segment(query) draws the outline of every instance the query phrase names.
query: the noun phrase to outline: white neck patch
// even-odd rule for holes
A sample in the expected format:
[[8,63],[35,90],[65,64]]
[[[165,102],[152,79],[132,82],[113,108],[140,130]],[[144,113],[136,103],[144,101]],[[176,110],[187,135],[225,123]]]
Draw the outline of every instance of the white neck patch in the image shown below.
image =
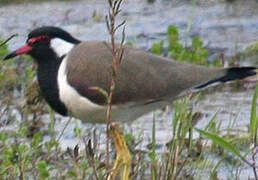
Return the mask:
[[50,45],[50,46],[55,52],[58,56],[59,57],[60,57],[69,53],[69,51],[73,48],[75,44],[71,43],[68,42],[59,38],[55,38],[51,40]]

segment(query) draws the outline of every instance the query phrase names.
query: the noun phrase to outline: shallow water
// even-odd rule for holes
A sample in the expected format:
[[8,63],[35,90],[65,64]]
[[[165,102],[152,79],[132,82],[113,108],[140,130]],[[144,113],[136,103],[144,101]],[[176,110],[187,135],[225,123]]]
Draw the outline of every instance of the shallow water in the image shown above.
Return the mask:
[[[128,0],[123,6],[123,11],[119,19],[120,23],[124,18],[126,21],[126,40],[132,42],[136,47],[148,49],[151,45],[154,42],[166,39],[166,30],[169,25],[176,25],[181,31],[181,41],[188,43],[190,38],[197,35],[204,40],[204,45],[211,50],[210,59],[224,53],[227,57],[235,54],[254,42],[258,41],[258,3],[254,1],[236,1],[233,3],[226,3],[223,1],[203,1],[198,4],[189,4],[189,1],[158,1],[153,4],[149,4],[141,0]],[[84,40],[109,40],[105,23],[105,16],[107,12],[107,4],[99,0],[87,0],[78,2],[49,2],[37,4],[29,4],[11,5],[0,7],[0,34],[3,39],[14,33],[19,33],[19,36],[9,43],[11,49],[15,49],[24,43],[27,33],[34,28],[43,25],[51,25],[60,26],[72,33],[74,36]],[[237,131],[246,131],[250,117],[251,101],[254,90],[250,89],[234,92],[230,88],[219,89],[221,90],[211,93],[206,93],[198,103],[193,104],[193,110],[204,114],[196,126],[202,128],[206,126],[208,122],[217,111],[217,120],[222,122],[222,129],[227,129],[234,120],[236,121],[233,127]],[[152,130],[153,113],[150,113],[133,122],[128,128],[127,132],[132,131],[134,134],[143,136],[144,141],[140,143],[139,148],[146,149],[146,145],[150,142]],[[173,111],[163,113],[159,110],[156,114],[156,129],[157,143],[163,145],[171,139],[171,127]],[[78,142],[73,132],[75,125],[74,119],[65,132],[61,140],[63,148],[70,147],[74,147]],[[58,116],[59,122],[56,127],[56,131],[61,131],[67,119]],[[92,130],[93,125],[83,124],[78,120],[77,125],[87,132]],[[239,62],[242,64],[257,64],[257,62]],[[162,153],[164,145],[158,150]],[[98,130],[104,131],[104,125]],[[101,138],[104,144],[105,138]]]

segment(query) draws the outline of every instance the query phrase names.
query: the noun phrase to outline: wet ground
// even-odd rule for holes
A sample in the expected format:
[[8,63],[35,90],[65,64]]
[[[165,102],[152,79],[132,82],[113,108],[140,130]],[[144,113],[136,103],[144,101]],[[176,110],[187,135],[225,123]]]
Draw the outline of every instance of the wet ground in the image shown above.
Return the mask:
[[[181,40],[187,43],[191,37],[198,36],[204,40],[204,45],[211,50],[210,59],[224,53],[227,57],[235,54],[251,44],[258,41],[258,3],[255,1],[235,1],[232,3],[227,3],[223,1],[202,1],[199,3],[189,3],[189,1],[158,1],[152,4],[149,4],[142,0],[127,0],[123,7],[123,11],[118,21],[126,20],[126,40],[132,42],[136,47],[148,49],[151,45],[154,42],[166,39],[166,30],[169,25],[176,25],[181,31]],[[109,40],[105,23],[105,16],[107,13],[107,4],[99,0],[86,1],[66,2],[49,2],[37,4],[29,4],[11,5],[0,7],[0,34],[3,39],[11,34],[18,33],[20,35],[9,43],[11,49],[14,49],[23,44],[29,31],[36,27],[44,25],[53,25],[62,27],[71,33],[77,38],[85,40]],[[218,91],[204,95],[198,103],[193,104],[194,111],[202,112],[203,116],[196,126],[200,128],[204,127],[217,111],[217,121],[222,121],[222,129],[228,128],[235,119],[234,129],[241,132],[246,132],[250,117],[251,101],[254,89],[247,89],[240,91],[233,91],[227,85],[227,88],[222,88]],[[157,120],[156,122],[157,144],[164,144],[171,139],[171,126],[173,111],[163,113],[159,110],[156,114]],[[144,140],[139,147],[145,149],[151,137],[153,114],[152,112],[135,121],[132,126],[128,126],[129,132],[134,130],[134,134],[141,135]],[[75,139],[73,132],[75,124],[73,120],[66,130],[62,139],[63,148],[69,146],[73,147],[78,143]],[[61,131],[67,119],[60,117],[60,122],[57,127],[57,131]],[[92,129],[93,125],[83,124],[77,120],[79,126],[88,131]],[[257,65],[258,62],[243,62],[242,60],[241,64],[250,64]],[[105,128],[100,128],[101,132]]]

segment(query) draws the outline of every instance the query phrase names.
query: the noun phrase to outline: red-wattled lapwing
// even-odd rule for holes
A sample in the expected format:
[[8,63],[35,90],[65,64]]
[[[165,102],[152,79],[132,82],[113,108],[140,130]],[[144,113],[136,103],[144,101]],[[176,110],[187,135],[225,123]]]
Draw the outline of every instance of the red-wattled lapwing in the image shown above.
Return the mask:
[[[98,123],[106,123],[105,116],[107,104],[105,94],[94,87],[98,87],[109,93],[111,78],[112,53],[110,50],[111,45],[105,42],[97,41],[82,42],[75,38],[65,31],[56,27],[42,27],[36,29],[29,33],[28,38],[25,45],[5,57],[4,60],[23,54],[28,54],[33,57],[38,64],[37,76],[42,93],[47,102],[55,111],[64,116],[70,115],[87,122]],[[257,67],[212,68],[182,63],[137,49],[128,47],[124,47],[124,54],[122,60],[116,79],[116,86],[113,96],[113,101],[112,120],[126,122],[134,120],[146,113],[169,104],[175,99],[186,94],[203,89],[210,86],[255,75]],[[60,42],[65,43],[65,47],[59,45]]]

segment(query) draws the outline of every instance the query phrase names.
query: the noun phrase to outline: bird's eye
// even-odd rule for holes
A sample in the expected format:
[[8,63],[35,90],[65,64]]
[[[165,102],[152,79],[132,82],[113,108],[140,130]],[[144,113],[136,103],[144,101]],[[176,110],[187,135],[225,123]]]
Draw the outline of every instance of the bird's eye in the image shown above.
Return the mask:
[[49,43],[50,39],[48,36],[37,36],[39,37],[34,37],[27,40],[27,43],[33,45],[37,44],[38,43]]
[[27,43],[31,45],[37,43],[38,40],[35,38],[31,38],[27,40]]
[[42,36],[41,39],[41,41],[45,41],[45,42],[50,40],[51,39],[47,36]]

